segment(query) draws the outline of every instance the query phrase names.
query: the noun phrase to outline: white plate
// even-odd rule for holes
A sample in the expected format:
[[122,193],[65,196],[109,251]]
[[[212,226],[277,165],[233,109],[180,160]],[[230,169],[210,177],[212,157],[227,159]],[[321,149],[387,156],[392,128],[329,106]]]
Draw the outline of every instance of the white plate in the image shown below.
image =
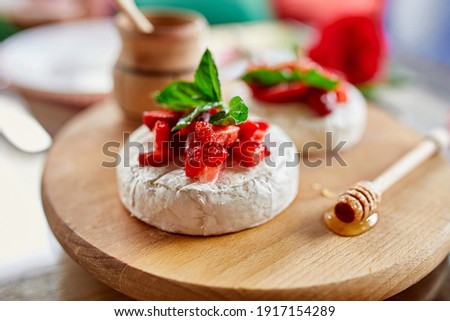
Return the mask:
[[52,94],[79,97],[108,95],[112,90],[112,69],[117,57],[120,46],[120,40],[111,19],[102,19],[100,20],[90,20],[61,24],[53,24],[30,29],[19,33],[6,40],[0,47],[0,69],[5,77],[15,86],[23,89],[41,93],[48,96]]

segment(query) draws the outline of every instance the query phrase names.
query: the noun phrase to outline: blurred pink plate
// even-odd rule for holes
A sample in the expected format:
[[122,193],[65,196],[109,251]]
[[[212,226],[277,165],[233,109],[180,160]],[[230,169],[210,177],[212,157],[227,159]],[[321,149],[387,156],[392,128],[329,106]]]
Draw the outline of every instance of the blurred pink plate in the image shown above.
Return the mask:
[[9,38],[0,45],[0,71],[2,75],[15,88],[26,94],[61,103],[82,107],[87,106],[103,98],[111,93],[113,85],[112,80],[112,69],[120,48],[120,41],[111,19],[102,19],[100,20],[89,20],[60,24],[53,24],[30,29],[19,33]]

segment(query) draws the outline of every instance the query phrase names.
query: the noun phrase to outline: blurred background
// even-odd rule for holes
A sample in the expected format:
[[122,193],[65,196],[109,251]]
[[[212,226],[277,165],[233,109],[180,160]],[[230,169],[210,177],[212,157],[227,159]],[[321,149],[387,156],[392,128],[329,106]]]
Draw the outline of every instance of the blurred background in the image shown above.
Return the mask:
[[[328,0],[217,0],[213,2],[205,0],[136,0],[142,9],[158,7],[178,7],[189,8],[202,13],[213,27],[212,46],[220,65],[226,64],[243,57],[251,57],[272,49],[288,49],[297,46],[320,63],[346,72],[352,67],[341,65],[347,60],[357,61],[362,71],[351,75],[347,74],[349,80],[359,85],[371,98],[381,100],[385,107],[401,114],[407,122],[423,130],[434,124],[431,116],[422,117],[431,109],[418,110],[420,122],[416,122],[410,114],[410,107],[400,85],[418,86],[425,89],[424,95],[412,100],[418,105],[434,106],[436,120],[441,120],[450,91],[449,73],[450,65],[450,5],[446,0],[411,1],[391,0],[348,0],[339,2]],[[86,107],[108,95],[113,88],[109,70],[115,61],[120,45],[119,40],[109,18],[116,13],[112,0],[0,0],[0,38],[3,42],[0,60],[0,87],[14,88],[26,96],[67,106]],[[431,93],[429,100],[423,100],[427,93]],[[60,110],[55,112],[64,117],[65,113]],[[57,129],[47,124],[52,133]],[[359,23],[356,18],[370,20]],[[347,40],[356,39],[353,44]]]
[[[85,108],[110,97],[112,89],[112,70],[120,48],[120,40],[112,22],[116,11],[111,0],[0,0],[0,133],[3,127],[4,137],[0,137],[0,179],[12,183],[0,188],[1,217],[4,221],[0,228],[0,297],[8,295],[12,299],[62,299],[85,298],[86,291],[82,294],[73,289],[69,279],[79,279],[92,299],[122,297],[99,283],[67,259],[47,227],[40,200],[40,178],[46,153],[28,153],[14,144],[14,139],[7,135],[7,119],[2,111],[13,109],[41,125],[52,136],[71,118]],[[339,70],[365,93],[366,97],[391,112],[405,123],[421,132],[448,123],[450,106],[450,2],[446,0],[341,0],[136,0],[140,8],[169,7],[190,8],[203,14],[211,25],[210,45],[222,71],[222,77],[230,79],[237,76],[242,60],[268,55],[280,55],[297,50],[324,65]],[[450,281],[438,298],[450,299]],[[12,238],[21,240],[10,246],[5,246]],[[59,282],[60,286],[47,286],[53,282]]]

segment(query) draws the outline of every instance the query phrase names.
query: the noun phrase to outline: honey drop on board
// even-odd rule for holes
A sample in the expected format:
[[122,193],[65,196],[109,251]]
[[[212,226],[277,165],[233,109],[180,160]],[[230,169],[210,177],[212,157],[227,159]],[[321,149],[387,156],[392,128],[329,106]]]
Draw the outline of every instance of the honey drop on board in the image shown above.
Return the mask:
[[370,230],[375,226],[378,221],[379,216],[378,213],[373,213],[364,220],[360,222],[349,223],[345,223],[340,220],[335,216],[333,207],[324,214],[324,221],[326,225],[330,230],[336,234],[343,236],[357,236],[362,234]]

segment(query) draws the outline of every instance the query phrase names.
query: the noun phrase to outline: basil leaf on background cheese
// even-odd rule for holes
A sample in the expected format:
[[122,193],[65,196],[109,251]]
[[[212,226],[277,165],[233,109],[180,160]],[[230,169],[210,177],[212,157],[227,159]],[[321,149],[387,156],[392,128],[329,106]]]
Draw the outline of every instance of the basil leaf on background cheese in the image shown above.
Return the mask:
[[334,90],[339,83],[340,81],[339,79],[335,78],[328,77],[322,73],[315,69],[310,69],[312,70],[309,70],[303,74],[299,74],[299,76],[300,80],[304,82],[310,86],[311,87],[322,89],[329,91]]
[[291,82],[291,76],[284,71],[280,70],[258,69],[259,70],[254,70],[247,73],[242,77],[242,80],[248,83],[264,86],[272,86],[277,85],[281,83],[287,82]]
[[269,87],[278,85],[282,83],[302,82],[311,87],[323,89],[329,91],[335,89],[340,81],[337,77],[333,77],[317,69],[311,69],[303,71],[299,71],[298,69],[290,70],[286,69],[276,70],[271,70],[266,68],[262,68],[249,71],[241,78],[244,82],[265,87]]

